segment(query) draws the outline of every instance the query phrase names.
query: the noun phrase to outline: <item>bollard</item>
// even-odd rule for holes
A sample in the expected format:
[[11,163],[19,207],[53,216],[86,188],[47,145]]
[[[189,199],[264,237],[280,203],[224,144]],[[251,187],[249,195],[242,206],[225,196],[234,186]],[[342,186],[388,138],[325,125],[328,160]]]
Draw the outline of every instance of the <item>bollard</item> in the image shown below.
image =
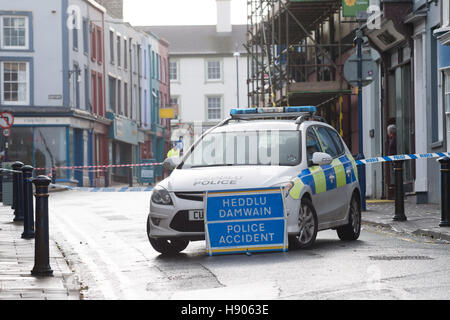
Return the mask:
[[393,218],[394,221],[406,221],[407,217],[405,216],[404,201],[403,178],[403,161],[395,161],[394,163],[395,185],[395,214]]
[[51,169],[51,182],[52,184],[56,184],[56,169],[54,165]]
[[[16,209],[16,205],[17,199],[16,200],[17,191],[16,187],[17,187],[17,178],[14,172],[11,172],[13,183],[13,199],[11,207],[11,209]],[[23,165],[23,163],[18,161],[11,165],[11,169],[14,170],[20,170],[20,169]]]
[[105,188],[109,187],[110,183],[110,170],[109,168],[105,168],[104,186]]
[[440,173],[441,171],[441,220],[439,226],[442,227],[450,227],[450,169],[450,157],[443,157],[438,159],[438,163],[439,161],[441,165]]
[[23,202],[24,216],[24,231],[21,237],[25,239],[31,239],[35,237],[34,226],[34,218],[32,186],[32,177],[34,168],[28,165],[24,165],[21,169],[23,173],[23,194],[24,198]]
[[35,276],[53,276],[53,272],[49,263],[49,231],[48,208],[48,188],[51,181],[49,177],[40,175],[32,181],[36,189],[35,197],[36,199],[36,213],[35,248],[35,263],[33,268],[31,274]]
[[128,167],[129,171],[128,169],[128,177],[129,183],[129,187],[133,187],[133,169],[132,167]]
[[21,162],[17,161],[12,164],[11,168],[15,171],[17,171],[13,173],[13,204],[12,209],[14,209],[14,221],[24,221],[23,206],[23,182],[22,171],[20,171],[24,164]]
[[0,168],[0,202],[3,202],[3,173]]

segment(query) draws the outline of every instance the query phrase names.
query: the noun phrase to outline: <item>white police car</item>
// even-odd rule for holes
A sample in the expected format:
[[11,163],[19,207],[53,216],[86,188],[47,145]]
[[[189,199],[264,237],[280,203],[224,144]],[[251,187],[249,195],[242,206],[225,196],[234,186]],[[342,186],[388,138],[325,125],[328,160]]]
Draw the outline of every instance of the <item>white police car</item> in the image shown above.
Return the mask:
[[230,117],[206,132],[195,142],[182,158],[169,158],[164,162],[164,166],[174,169],[170,176],[154,187],[150,203],[150,211],[147,222],[147,234],[153,248],[163,254],[177,253],[185,249],[190,241],[205,240],[203,195],[205,191],[279,187],[283,187],[287,216],[287,229],[290,247],[308,248],[315,241],[318,230],[335,229],[341,240],[355,240],[359,237],[361,224],[360,192],[355,161],[341,138],[334,128],[324,122],[322,118],[315,116],[316,107],[276,107],[266,108],[232,109]]

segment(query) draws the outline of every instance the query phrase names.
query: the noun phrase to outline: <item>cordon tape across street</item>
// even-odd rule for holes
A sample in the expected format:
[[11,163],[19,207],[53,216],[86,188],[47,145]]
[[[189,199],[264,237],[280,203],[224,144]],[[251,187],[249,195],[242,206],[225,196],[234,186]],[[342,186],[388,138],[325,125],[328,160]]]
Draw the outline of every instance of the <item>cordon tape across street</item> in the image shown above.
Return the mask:
[[[362,165],[387,162],[423,159],[429,159],[441,157],[450,157],[450,153],[446,152],[440,152],[436,153],[412,154],[385,156],[363,159],[359,160],[349,159],[345,156],[335,159],[331,165],[318,169],[321,172],[316,172],[317,170],[310,171],[310,169],[305,170],[294,180],[294,186],[290,191],[291,196],[295,199],[299,197],[301,189],[305,183],[310,186],[313,193],[318,193],[327,191],[348,183],[357,179],[357,174],[355,166]],[[114,188],[108,187],[104,188],[98,187],[75,187],[59,185],[53,185],[67,189],[92,192],[144,192],[151,191],[153,187],[130,187]],[[126,164],[87,166],[69,166],[55,167],[55,169],[104,169],[109,168],[132,167],[157,166],[164,163],[144,163],[142,164]],[[334,175],[337,179],[335,187],[329,186],[326,169],[334,171]],[[351,175],[347,176],[342,172],[350,166]],[[49,168],[35,168],[35,170],[52,170]],[[328,173],[333,175],[333,172]]]

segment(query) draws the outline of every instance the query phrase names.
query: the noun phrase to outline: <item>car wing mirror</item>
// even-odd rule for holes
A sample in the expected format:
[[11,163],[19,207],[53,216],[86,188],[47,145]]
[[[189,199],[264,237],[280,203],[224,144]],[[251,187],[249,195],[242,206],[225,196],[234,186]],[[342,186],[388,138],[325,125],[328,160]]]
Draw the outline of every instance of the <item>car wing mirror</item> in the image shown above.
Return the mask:
[[329,165],[332,163],[333,159],[329,154],[321,152],[314,152],[312,156],[311,162],[313,165],[317,165],[321,166],[325,165]]
[[163,164],[163,168],[169,170],[174,170],[181,162],[181,158],[179,157],[169,157],[164,160],[162,166]]

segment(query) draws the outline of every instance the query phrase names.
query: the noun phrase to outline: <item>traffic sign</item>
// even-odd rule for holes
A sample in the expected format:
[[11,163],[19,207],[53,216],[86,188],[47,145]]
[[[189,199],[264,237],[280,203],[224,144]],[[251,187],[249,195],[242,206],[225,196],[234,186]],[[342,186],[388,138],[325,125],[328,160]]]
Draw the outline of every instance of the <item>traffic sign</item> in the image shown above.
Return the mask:
[[[373,58],[371,54],[364,53],[362,57],[362,78],[363,86],[369,85],[374,81],[378,74],[378,66],[376,62]],[[358,59],[357,54],[354,54],[348,58],[344,66],[344,76],[347,81],[353,86],[358,86],[358,75],[357,71]]]
[[2,133],[4,137],[9,137],[11,133],[11,130],[9,129],[4,129],[3,128]]
[[14,117],[11,113],[7,112],[4,112],[0,113],[0,127],[4,129],[8,129],[12,127],[14,122]]
[[270,189],[222,191],[214,191],[206,192],[205,199],[205,227],[207,247],[207,251],[210,255],[253,252],[282,251],[287,251],[287,229],[284,199],[281,188],[269,188]]

